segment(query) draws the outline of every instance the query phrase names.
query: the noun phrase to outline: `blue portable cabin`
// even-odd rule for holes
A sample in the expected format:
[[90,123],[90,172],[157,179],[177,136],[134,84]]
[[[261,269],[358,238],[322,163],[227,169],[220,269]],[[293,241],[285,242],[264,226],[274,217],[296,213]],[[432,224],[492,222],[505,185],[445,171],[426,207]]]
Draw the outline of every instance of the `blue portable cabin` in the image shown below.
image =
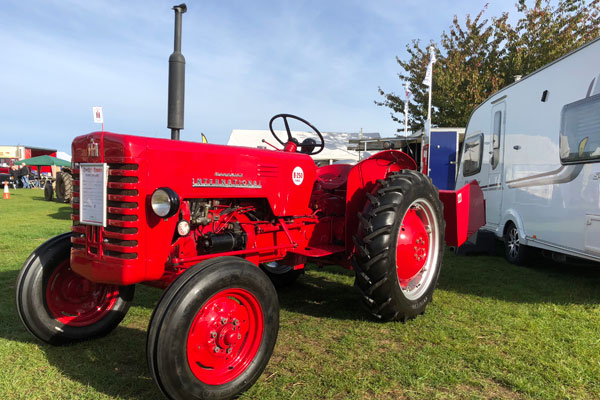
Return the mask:
[[422,134],[421,159],[421,171],[430,176],[434,184],[438,189],[445,190],[454,190],[455,186],[461,146],[464,139],[465,128],[452,127],[448,128],[442,127],[432,127],[429,136],[423,131],[416,132]]

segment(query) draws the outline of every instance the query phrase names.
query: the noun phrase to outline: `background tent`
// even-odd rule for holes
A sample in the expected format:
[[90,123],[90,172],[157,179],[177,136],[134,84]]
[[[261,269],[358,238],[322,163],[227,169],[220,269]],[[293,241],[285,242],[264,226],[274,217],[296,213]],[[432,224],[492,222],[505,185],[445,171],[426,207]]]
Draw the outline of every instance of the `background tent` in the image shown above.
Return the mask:
[[41,156],[35,157],[27,159],[16,161],[14,165],[42,166],[53,166],[70,167],[71,163],[67,161],[60,159],[47,155],[43,155]]

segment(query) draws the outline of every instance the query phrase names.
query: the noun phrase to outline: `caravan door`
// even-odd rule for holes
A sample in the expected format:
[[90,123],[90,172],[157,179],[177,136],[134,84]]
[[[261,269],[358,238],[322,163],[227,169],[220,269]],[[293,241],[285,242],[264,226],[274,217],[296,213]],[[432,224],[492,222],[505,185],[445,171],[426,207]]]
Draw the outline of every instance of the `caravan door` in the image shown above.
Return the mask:
[[506,118],[506,105],[505,98],[501,98],[499,102],[493,104],[491,113],[491,128],[490,126],[491,135],[489,145],[490,145],[488,154],[483,157],[489,157],[488,166],[489,170],[488,177],[488,181],[485,185],[486,211],[486,219],[488,224],[495,225],[499,225],[502,207],[502,191],[504,172],[504,138]]

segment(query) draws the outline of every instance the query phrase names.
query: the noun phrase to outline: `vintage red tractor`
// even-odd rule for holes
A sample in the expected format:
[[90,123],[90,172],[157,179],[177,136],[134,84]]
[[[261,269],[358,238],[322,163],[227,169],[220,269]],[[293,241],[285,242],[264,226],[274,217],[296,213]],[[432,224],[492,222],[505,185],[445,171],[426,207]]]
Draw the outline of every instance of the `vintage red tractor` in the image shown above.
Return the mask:
[[[416,164],[407,154],[392,150],[381,152],[354,165],[330,165],[317,168],[310,155],[320,152],[325,146],[321,133],[305,120],[288,114],[277,115],[270,121],[271,132],[284,149],[270,150],[176,141],[183,126],[183,58],[180,52],[181,15],[186,5],[176,6],[176,51],[171,57],[169,126],[172,130],[172,140],[96,132],[75,138],[72,145],[74,182],[71,232],[52,238],[35,250],[23,265],[16,286],[17,309],[24,326],[36,337],[49,344],[62,344],[109,334],[125,316],[138,282],[166,289],[150,320],[147,338],[147,358],[152,377],[165,395],[173,399],[228,399],[249,388],[259,378],[273,351],[279,328],[279,306],[274,284],[290,284],[308,263],[340,265],[355,270],[355,285],[361,302],[369,314],[382,321],[403,321],[422,313],[432,297],[440,271],[445,244],[459,245],[484,222],[483,197],[475,182],[457,191],[438,192],[428,177],[416,171]],[[289,127],[290,118],[306,123],[318,140],[298,142]],[[272,124],[279,117],[285,125],[287,137],[279,137]],[[164,170],[167,163],[175,173]]]

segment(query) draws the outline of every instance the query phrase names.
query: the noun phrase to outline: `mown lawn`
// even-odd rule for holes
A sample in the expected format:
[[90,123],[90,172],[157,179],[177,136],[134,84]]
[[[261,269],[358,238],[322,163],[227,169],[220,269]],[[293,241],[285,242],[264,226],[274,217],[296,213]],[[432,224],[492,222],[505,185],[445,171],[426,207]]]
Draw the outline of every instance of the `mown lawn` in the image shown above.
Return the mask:
[[[600,398],[600,268],[555,264],[540,258],[533,267],[513,267],[499,257],[480,256],[458,257],[447,253],[435,298],[424,315],[406,323],[380,323],[372,321],[362,312],[352,287],[352,273],[338,268],[310,268],[293,287],[279,292],[281,305],[281,325],[278,342],[269,365],[256,385],[241,398],[248,399],[594,399]],[[21,325],[14,306],[15,280],[22,263],[33,249],[49,237],[69,230],[69,205],[43,201],[42,190],[11,190],[11,200],[0,200],[0,399],[157,399],[162,398],[147,371],[145,352],[146,326],[160,294],[159,290],[138,286],[133,306],[121,326],[106,338],[64,347],[51,347],[36,341]]]

